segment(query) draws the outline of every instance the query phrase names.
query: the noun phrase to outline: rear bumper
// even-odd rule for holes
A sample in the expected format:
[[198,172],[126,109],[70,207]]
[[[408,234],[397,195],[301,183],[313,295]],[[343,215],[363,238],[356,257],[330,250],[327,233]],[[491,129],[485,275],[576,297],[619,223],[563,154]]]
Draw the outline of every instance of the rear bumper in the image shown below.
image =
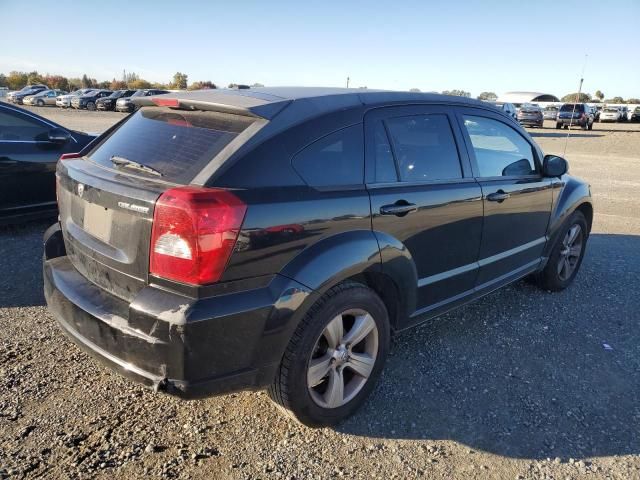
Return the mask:
[[133,110],[133,104],[128,104],[126,105],[116,105],[115,110],[121,112],[132,112]]
[[130,304],[96,286],[79,273],[66,255],[61,232],[57,223],[45,233],[44,290],[48,306],[63,332],[84,350],[121,374],[154,389],[185,398],[194,398],[240,390],[262,388],[271,382],[296,322],[295,312],[310,293],[305,287],[285,277],[275,276],[265,287],[206,298],[194,299],[152,286],[144,287]]
[[523,125],[534,125],[538,126],[543,125],[544,118],[538,118],[536,119],[518,119],[518,122]]
[[585,125],[585,120],[581,119],[557,118],[556,122],[562,125],[583,126]]

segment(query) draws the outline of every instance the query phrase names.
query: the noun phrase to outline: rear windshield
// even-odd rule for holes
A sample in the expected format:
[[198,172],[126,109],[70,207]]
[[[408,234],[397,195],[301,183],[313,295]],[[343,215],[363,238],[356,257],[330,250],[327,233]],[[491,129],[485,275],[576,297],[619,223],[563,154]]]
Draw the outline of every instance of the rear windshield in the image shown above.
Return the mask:
[[141,109],[130,117],[122,126],[113,132],[88,154],[89,159],[101,165],[137,174],[148,175],[140,170],[114,166],[111,160],[114,155],[151,168],[161,173],[163,178],[178,183],[188,183],[227,145],[253,122],[252,118],[244,116],[213,112],[173,110],[168,108],[150,107]]
[[560,111],[565,112],[573,112],[575,107],[575,111],[582,112],[584,107],[583,108],[583,104],[564,104],[560,109]]

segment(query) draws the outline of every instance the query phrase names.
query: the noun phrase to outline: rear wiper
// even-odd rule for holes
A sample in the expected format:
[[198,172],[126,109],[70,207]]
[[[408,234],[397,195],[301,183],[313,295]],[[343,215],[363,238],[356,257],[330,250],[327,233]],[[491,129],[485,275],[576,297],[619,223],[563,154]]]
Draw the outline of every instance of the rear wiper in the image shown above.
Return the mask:
[[157,170],[150,167],[128,159],[123,157],[114,155],[110,159],[112,163],[116,166],[125,167],[135,169],[147,173],[158,176],[162,176],[162,173]]

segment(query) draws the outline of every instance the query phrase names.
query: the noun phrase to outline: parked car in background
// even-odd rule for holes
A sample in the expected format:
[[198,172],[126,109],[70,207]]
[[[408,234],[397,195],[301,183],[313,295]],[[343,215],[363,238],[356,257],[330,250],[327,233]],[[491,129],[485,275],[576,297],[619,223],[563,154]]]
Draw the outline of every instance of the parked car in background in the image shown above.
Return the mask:
[[559,109],[557,106],[549,105],[543,110],[543,118],[546,120],[556,120]]
[[556,122],[556,128],[559,129],[563,127],[567,129],[571,126],[579,126],[583,129],[591,130],[593,127],[594,117],[589,106],[583,103],[565,103],[560,108]]
[[542,128],[544,121],[542,110],[539,106],[531,104],[523,104],[517,114],[517,119],[520,124],[527,126],[537,127]]
[[81,151],[96,136],[67,129],[33,113],[0,101],[0,186],[0,224],[14,223],[37,217],[53,215],[57,213],[55,171],[58,160],[62,154]]
[[49,89],[46,85],[39,84],[35,85],[28,85],[19,91],[13,92],[8,96],[8,100],[13,103],[18,104],[22,104],[25,97],[36,94],[41,91]]
[[105,98],[114,93],[110,90],[94,90],[84,94],[75,96],[71,100],[71,106],[75,109],[86,109],[91,111],[96,110],[96,103],[98,99]]
[[600,120],[600,114],[603,108],[603,106],[601,105],[595,105],[597,106],[593,106],[594,121],[599,122]]
[[621,117],[621,113],[619,108],[615,107],[605,107],[600,114],[600,122],[619,122]]
[[[529,275],[544,289],[558,291],[570,286],[580,267],[590,232],[593,209],[588,184],[567,174],[565,159],[544,154],[528,133],[505,113],[477,100],[418,93],[309,88],[262,88],[246,90],[205,90],[133,99],[140,109],[107,132],[80,157],[58,162],[60,220],[45,233],[43,270],[45,298],[59,326],[77,344],[118,371],[157,390],[189,398],[264,387],[282,410],[308,426],[335,424],[354,412],[372,391],[385,363],[392,331],[405,330]],[[261,242],[244,243],[261,230]]]
[[624,122],[628,121],[628,114],[629,110],[627,106],[621,106],[620,109],[620,113],[621,113],[620,117],[620,121],[622,121]]
[[493,102],[493,105],[497,108],[503,111],[513,118],[513,119],[517,120],[517,114],[515,106],[511,103],[505,102]]
[[28,96],[23,99],[23,104],[27,105],[36,106],[55,105],[57,96],[67,94],[68,92],[61,90],[44,90],[34,95]]
[[56,98],[56,106],[63,108],[67,108],[71,107],[71,101],[74,97],[78,96],[83,95],[90,92],[96,90],[91,88],[85,88],[77,90],[65,95],[61,95]]
[[124,97],[117,100],[115,109],[120,112],[133,112],[136,108],[135,103],[134,105],[133,100],[137,97],[142,97],[156,95],[160,95],[165,94],[170,92],[165,90],[155,89],[142,89],[137,91],[129,97]]
[[96,109],[104,111],[110,110],[114,110],[116,105],[116,101],[121,98],[125,98],[129,97],[135,93],[135,90],[116,90],[110,95],[106,97],[98,99],[96,102]]
[[638,106],[629,110],[629,121],[633,122],[638,121],[640,121],[640,106]]

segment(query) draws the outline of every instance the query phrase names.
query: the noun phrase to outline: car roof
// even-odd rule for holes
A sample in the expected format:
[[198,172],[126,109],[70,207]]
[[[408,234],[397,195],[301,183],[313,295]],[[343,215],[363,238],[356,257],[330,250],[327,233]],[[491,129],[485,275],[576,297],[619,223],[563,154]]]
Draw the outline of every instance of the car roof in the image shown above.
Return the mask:
[[[424,103],[452,103],[487,108],[486,102],[468,98],[430,93],[319,87],[261,87],[248,89],[214,89],[180,92],[165,94],[164,98],[176,99],[186,106],[237,113],[271,119],[286,109],[289,114],[296,114],[301,118],[325,114],[344,109],[365,106],[379,106],[395,104]],[[135,99],[138,105],[153,105],[152,97]]]

